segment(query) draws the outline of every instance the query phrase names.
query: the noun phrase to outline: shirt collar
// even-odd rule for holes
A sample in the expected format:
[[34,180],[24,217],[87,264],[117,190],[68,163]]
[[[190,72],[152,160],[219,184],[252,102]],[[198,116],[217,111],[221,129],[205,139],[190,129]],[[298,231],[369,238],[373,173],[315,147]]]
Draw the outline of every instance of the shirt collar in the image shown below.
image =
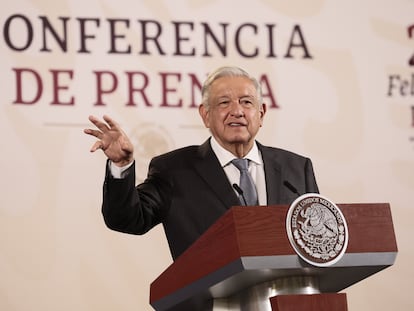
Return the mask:
[[[229,164],[235,157],[232,153],[222,147],[212,135],[211,140],[211,146],[219,161],[222,167],[223,167]],[[261,165],[263,162],[256,142],[255,140],[252,148],[249,152],[244,158],[245,158],[253,162],[258,165]]]

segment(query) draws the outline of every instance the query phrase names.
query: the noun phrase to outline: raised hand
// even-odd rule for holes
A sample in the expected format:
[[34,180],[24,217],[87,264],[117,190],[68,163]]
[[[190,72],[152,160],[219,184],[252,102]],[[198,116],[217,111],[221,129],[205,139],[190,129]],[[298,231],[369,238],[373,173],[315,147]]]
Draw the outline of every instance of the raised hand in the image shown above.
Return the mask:
[[85,129],[84,133],[98,138],[89,151],[94,152],[99,149],[102,149],[106,156],[117,166],[125,166],[133,161],[133,145],[128,137],[120,127],[119,124],[105,114],[102,121],[93,116],[89,116],[89,119],[98,129]]

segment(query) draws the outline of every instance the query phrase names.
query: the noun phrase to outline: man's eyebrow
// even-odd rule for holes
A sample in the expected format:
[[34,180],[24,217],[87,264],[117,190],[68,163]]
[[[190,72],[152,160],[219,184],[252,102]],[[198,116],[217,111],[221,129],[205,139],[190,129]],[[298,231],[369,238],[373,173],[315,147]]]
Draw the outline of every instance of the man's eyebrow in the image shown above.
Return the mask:
[[217,100],[229,99],[231,97],[227,95],[219,95],[221,96],[217,96],[216,99]]
[[248,99],[255,100],[258,98],[256,96],[252,95],[246,95],[242,96],[238,99]]
[[[255,95],[247,94],[246,95],[242,95],[238,97],[237,96],[237,100],[246,99],[251,99],[253,100],[257,98]],[[227,95],[218,95],[220,96],[216,96],[215,100],[217,101],[222,100],[226,100],[231,99],[231,96]]]

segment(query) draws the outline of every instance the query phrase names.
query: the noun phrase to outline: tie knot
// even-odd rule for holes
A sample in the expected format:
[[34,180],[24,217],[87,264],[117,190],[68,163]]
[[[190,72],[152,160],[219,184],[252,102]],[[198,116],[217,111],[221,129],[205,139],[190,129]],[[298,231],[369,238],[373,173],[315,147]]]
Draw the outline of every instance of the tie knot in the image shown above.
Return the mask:
[[240,171],[247,171],[248,169],[248,159],[244,159],[238,158],[232,160],[232,164],[236,166]]

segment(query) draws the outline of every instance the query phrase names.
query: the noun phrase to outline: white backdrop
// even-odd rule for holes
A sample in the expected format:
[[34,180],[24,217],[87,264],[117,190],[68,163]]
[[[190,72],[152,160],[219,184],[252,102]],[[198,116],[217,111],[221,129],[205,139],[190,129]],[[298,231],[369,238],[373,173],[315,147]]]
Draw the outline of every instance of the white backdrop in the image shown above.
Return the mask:
[[[266,90],[272,92],[278,107],[269,109],[259,139],[262,143],[288,149],[312,157],[321,193],[338,203],[387,202],[391,204],[399,251],[395,265],[345,290],[350,310],[411,310],[414,306],[411,298],[412,266],[414,256],[412,220],[414,215],[410,202],[414,185],[414,68],[408,63],[414,52],[414,33],[408,30],[414,23],[414,4],[413,0],[349,1],[201,1],[26,1],[1,2],[0,77],[1,188],[0,203],[0,310],[149,310],[149,284],[172,262],[161,226],[144,236],[131,236],[110,231],[104,225],[100,211],[105,161],[104,154],[90,154],[89,149],[94,141],[82,133],[90,113],[101,117],[105,113],[118,120],[135,141],[138,181],[145,177],[149,159],[155,155],[184,145],[201,143],[208,137],[193,103],[200,99],[194,78],[201,82],[209,71],[223,65],[239,65],[258,77],[267,76]],[[101,105],[95,105],[98,99],[98,71],[103,79]],[[225,52],[203,31],[208,25]],[[132,87],[128,87],[128,72],[141,72],[133,74]],[[128,105],[130,89],[135,105]],[[163,96],[170,107],[162,107]],[[142,88],[150,106],[145,105]],[[247,57],[257,50],[257,56]]]

